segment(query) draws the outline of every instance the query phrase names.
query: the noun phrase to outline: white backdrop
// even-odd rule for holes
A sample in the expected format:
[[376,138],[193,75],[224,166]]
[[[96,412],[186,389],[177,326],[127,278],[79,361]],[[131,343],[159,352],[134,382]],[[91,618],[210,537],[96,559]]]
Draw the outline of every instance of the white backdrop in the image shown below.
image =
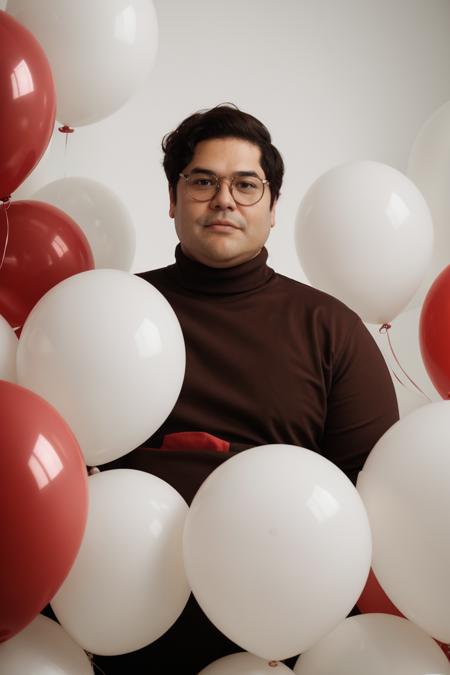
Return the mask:
[[305,281],[293,244],[294,219],[301,197],[312,182],[328,168],[352,159],[378,160],[406,172],[408,156],[416,134],[430,114],[450,98],[450,1],[444,0],[285,0],[209,2],[205,0],[154,0],[159,23],[159,49],[154,69],[146,84],[123,108],[106,120],[75,130],[64,149],[65,137],[56,131],[45,157],[13,198],[25,198],[50,181],[68,175],[86,176],[101,181],[120,197],[132,215],[137,235],[137,248],[132,271],[141,271],[171,263],[176,240],[172,221],[168,218],[167,187],[161,164],[161,137],[192,112],[229,100],[266,123],[286,163],[286,177],[278,207],[277,225],[269,242],[270,264],[281,273]]

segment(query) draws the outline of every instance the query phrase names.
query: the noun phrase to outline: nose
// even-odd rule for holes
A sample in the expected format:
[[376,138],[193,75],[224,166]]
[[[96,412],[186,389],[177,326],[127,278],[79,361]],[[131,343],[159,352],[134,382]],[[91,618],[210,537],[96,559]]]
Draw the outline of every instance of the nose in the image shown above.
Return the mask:
[[231,188],[230,184],[222,179],[219,184],[219,187],[214,196],[210,202],[210,208],[217,210],[236,210],[236,202],[235,202],[231,192]]

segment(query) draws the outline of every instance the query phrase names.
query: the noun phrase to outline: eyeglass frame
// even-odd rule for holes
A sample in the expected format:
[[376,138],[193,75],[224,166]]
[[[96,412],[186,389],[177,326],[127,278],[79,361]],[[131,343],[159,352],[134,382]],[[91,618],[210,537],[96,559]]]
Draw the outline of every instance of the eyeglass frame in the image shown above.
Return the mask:
[[[239,173],[239,172],[232,176],[229,185],[230,193],[235,203],[241,206],[254,206],[262,200],[265,190],[265,186],[271,183],[268,179],[262,179],[256,174],[248,172]],[[260,180],[263,186],[262,194],[256,201],[250,204],[243,204],[235,199],[232,189],[235,179],[244,177],[249,176]],[[194,171],[193,173],[187,174],[179,173],[179,177],[183,178],[186,184],[191,176],[197,173],[202,173],[210,176],[216,180],[215,194],[207,199],[199,199],[192,197],[193,200],[201,203],[205,203],[215,198],[221,187],[222,181],[229,177],[222,177],[218,176],[214,173],[205,171]]]

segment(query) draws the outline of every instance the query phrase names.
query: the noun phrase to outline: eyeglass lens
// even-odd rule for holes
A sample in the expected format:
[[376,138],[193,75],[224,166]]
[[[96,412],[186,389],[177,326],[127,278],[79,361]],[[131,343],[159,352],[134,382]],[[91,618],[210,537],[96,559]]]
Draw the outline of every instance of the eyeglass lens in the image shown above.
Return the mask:
[[[242,205],[251,205],[256,203],[262,198],[264,190],[264,183],[258,177],[250,176],[234,176],[231,181],[230,186],[231,193],[235,201]],[[186,181],[189,191],[193,198],[199,201],[208,201],[213,198],[219,188],[219,182],[220,180],[217,176],[208,174],[194,173],[187,177]]]

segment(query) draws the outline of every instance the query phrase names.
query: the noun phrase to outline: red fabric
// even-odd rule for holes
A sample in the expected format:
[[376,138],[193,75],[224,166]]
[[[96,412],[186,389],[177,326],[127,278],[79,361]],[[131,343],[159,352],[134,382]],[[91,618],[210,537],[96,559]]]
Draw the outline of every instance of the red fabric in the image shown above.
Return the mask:
[[199,431],[193,432],[181,432],[168,434],[164,436],[163,443],[160,449],[173,450],[210,450],[220,452],[228,452],[230,449],[230,443],[206,432]]

